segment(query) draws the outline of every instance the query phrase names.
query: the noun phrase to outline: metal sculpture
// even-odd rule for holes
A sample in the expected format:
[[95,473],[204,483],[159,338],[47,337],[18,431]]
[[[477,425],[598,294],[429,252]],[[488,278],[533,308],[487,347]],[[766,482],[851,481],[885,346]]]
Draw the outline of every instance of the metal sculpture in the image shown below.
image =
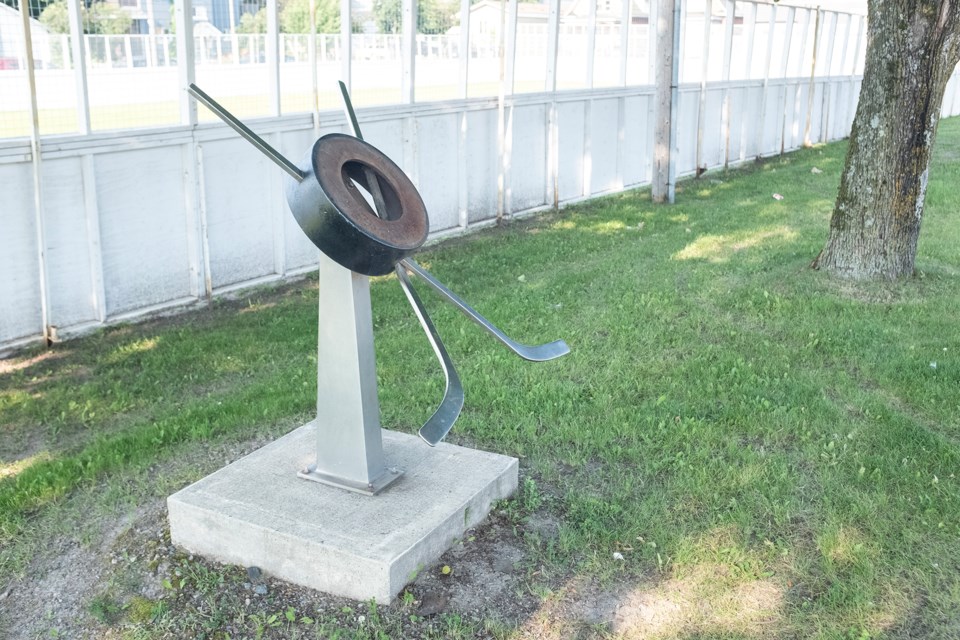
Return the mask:
[[[419,430],[420,437],[431,446],[437,445],[449,432],[462,410],[464,398],[461,382],[439,336],[409,278],[410,272],[521,358],[531,361],[547,361],[565,355],[570,349],[562,340],[535,346],[521,344],[511,339],[434,277],[410,257],[427,239],[429,222],[425,206],[415,187],[403,171],[384,154],[364,140],[346,86],[340,82],[346,114],[355,135],[329,134],[317,139],[299,167],[290,161],[193,83],[187,88],[190,93],[288,174],[286,189],[287,202],[297,222],[307,236],[325,255],[344,268],[364,276],[378,276],[394,271],[437,357],[446,380],[444,395],[437,409]],[[372,478],[362,474],[362,481],[343,480],[343,474],[325,469],[319,464],[301,473],[303,477],[369,494],[376,493],[399,475],[398,471],[375,471]],[[345,443],[336,458],[370,455],[351,451],[356,446]],[[358,189],[358,184],[369,193],[372,205]],[[373,466],[378,469],[385,467],[380,459]]]

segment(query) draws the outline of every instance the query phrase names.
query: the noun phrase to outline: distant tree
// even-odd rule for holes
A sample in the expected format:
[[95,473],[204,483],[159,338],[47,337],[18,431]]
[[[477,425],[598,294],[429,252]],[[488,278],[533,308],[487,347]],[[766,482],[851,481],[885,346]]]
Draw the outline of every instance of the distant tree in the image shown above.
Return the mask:
[[40,15],[39,20],[48,30],[54,33],[69,33],[70,29],[69,24],[69,17],[67,5],[64,0],[60,0],[46,6]]
[[[459,6],[454,0],[420,0],[418,6],[417,31],[421,33],[444,33],[454,24]],[[374,20],[380,32],[385,33],[399,33],[401,28],[401,7],[400,0],[374,0],[373,8]]]
[[400,32],[401,23],[400,8],[400,0],[374,0],[373,7],[373,11],[374,21],[379,32],[395,34]]
[[265,6],[254,14],[246,13],[242,16],[236,32],[244,34],[266,33],[267,18]]
[[101,2],[93,2],[88,8],[83,19],[87,33],[108,34],[122,34],[129,33],[132,24],[132,20],[128,13],[123,10],[118,6]]
[[[92,2],[89,7],[81,3],[81,20],[85,33],[92,34],[103,34],[108,35],[129,33],[132,21],[129,15],[117,6],[107,4],[103,2]],[[45,7],[39,18],[40,22],[51,31],[57,33],[69,33],[69,15],[66,0],[58,0]]]
[[[280,3],[280,30],[286,33],[305,34],[310,32],[309,15],[309,0],[286,0]],[[340,13],[338,0],[316,0],[316,27],[317,33],[340,33]]]
[[459,4],[446,0],[421,0],[419,5],[417,30],[421,33],[439,34],[444,33],[454,24],[459,10]]

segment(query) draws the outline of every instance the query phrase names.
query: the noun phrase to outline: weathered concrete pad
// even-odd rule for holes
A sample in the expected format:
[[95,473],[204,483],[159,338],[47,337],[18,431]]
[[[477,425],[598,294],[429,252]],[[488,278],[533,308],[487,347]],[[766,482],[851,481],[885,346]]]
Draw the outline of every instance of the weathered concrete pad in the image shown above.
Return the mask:
[[167,498],[172,541],[186,550],[225,563],[258,567],[283,580],[354,599],[388,603],[426,565],[436,560],[464,532],[484,519],[495,501],[508,497],[516,490],[518,479],[517,459],[443,443],[432,449],[415,436],[383,430],[383,443],[388,465],[402,469],[405,475],[379,494],[367,496],[298,478],[296,472],[313,462],[315,441],[313,422],[308,424]]

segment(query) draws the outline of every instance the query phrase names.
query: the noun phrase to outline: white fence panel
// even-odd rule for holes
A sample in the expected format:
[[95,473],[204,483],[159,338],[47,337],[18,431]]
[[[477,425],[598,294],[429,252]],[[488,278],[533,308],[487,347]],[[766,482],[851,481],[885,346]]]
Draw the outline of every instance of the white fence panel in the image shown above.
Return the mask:
[[[456,227],[459,223],[458,197],[459,139],[458,127],[459,119],[454,112],[440,115],[423,117],[417,120],[417,164],[418,188],[429,215],[431,233]],[[475,152],[483,152],[479,148]]]
[[653,101],[649,95],[624,98],[624,104],[625,112],[623,149],[622,150],[623,160],[622,174],[624,186],[650,183],[650,171],[649,150],[652,144],[653,134],[653,120],[650,114]]
[[[678,175],[688,175],[696,172],[697,162],[698,118],[700,106],[700,94],[699,89],[696,85],[680,86],[679,97],[677,135],[677,144],[674,150]],[[710,137],[710,132],[716,132],[716,128],[706,126],[703,132],[704,138]]]
[[211,282],[214,288],[254,279],[275,272],[275,231],[271,213],[275,210],[275,195],[270,187],[272,181],[264,179],[276,172],[275,165],[255,150],[245,140],[234,138],[228,140],[212,141],[201,145],[206,227]]
[[590,114],[590,190],[587,195],[609,192],[621,188],[618,177],[618,154],[620,146],[619,135],[619,99],[596,99],[591,101]]
[[809,89],[809,83],[802,82],[788,82],[784,87],[785,104],[783,133],[784,139],[785,148],[799,148],[803,143],[803,138],[806,114],[807,97]]
[[191,284],[191,263],[188,238],[195,236],[195,231],[189,223],[184,204],[187,198],[183,177],[186,170],[179,145],[133,151],[113,152],[96,156],[95,161],[107,313],[111,316],[189,297],[194,293]]
[[584,149],[586,127],[585,122],[585,106],[583,102],[562,102],[558,106],[559,152],[559,200],[565,201],[583,197],[585,189],[583,184],[585,156]]
[[756,81],[745,83],[740,91],[740,99],[743,101],[738,110],[739,122],[733,126],[731,137],[736,136],[739,140],[738,146],[731,148],[731,154],[736,156],[736,160],[755,158],[760,155],[758,138],[759,126],[759,113],[762,91],[762,85]]
[[545,205],[546,161],[546,140],[545,131],[546,113],[544,104],[530,105],[516,106],[509,110],[512,114],[510,125],[512,129],[511,153],[509,159],[509,189],[507,193],[508,211],[520,211]]
[[38,335],[41,329],[40,277],[33,187],[32,167],[28,161],[16,164],[0,165],[0,182],[3,186],[0,210],[0,238],[3,248],[0,252],[0,337],[0,342],[13,342],[20,338]]
[[497,138],[497,113],[495,109],[469,110],[466,115],[466,175],[460,178],[465,181],[467,207],[469,223],[477,223],[491,219],[496,216],[497,197],[498,160],[496,154],[487,151],[491,141]]
[[[47,277],[51,293],[50,318],[51,325],[67,327],[96,321],[98,317],[98,297],[94,289],[94,276],[91,261],[99,258],[91,244],[100,240],[91,237],[92,230],[82,208],[84,189],[84,170],[82,158],[74,157],[48,160],[42,164],[44,191],[44,225],[46,240],[46,259]],[[77,194],[81,194],[81,207],[77,208]],[[36,256],[26,264],[37,265]]]
[[770,82],[761,92],[761,101],[758,116],[757,131],[759,140],[757,156],[767,156],[779,153],[782,129],[781,93],[783,82]]

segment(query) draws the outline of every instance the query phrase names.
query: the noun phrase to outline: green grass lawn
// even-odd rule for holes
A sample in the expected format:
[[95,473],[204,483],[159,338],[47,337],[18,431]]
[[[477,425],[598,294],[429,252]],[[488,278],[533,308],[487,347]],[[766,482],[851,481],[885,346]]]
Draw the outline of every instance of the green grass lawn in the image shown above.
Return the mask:
[[[841,143],[809,149],[737,170],[681,182],[674,206],[653,206],[646,190],[613,196],[441,244],[421,253],[418,260],[504,330],[525,343],[565,338],[573,353],[545,365],[521,362],[424,289],[423,295],[463,380],[467,404],[451,438],[521,458],[522,497],[504,508],[518,520],[549,517],[559,522],[559,534],[548,541],[528,536],[529,596],[543,600],[537,614],[559,639],[576,625],[550,606],[569,598],[575,585],[589,584],[661,612],[621,628],[625,637],[730,638],[960,638],[960,251],[960,118],[940,126],[915,277],[905,282],[862,284],[835,281],[808,268],[824,241],[846,147]],[[168,465],[191,452],[285,431],[309,419],[315,396],[317,283],[309,281],[274,289],[259,289],[176,318],[114,328],[46,350],[34,349],[0,364],[0,589],[25,577],[32,560],[57,536],[93,543],[76,504],[106,512],[172,492],[211,469]],[[372,288],[382,420],[387,428],[414,432],[439,401],[443,377],[394,277],[376,279]],[[443,618],[438,637],[490,632],[482,623]],[[176,637],[199,634],[173,604],[162,629]],[[157,616],[132,625],[140,638],[162,633]],[[399,623],[386,611],[381,632],[399,638]],[[522,626],[493,633],[501,638],[530,634]],[[614,630],[595,629],[576,632],[605,637]],[[343,637],[370,637],[354,629]]]

